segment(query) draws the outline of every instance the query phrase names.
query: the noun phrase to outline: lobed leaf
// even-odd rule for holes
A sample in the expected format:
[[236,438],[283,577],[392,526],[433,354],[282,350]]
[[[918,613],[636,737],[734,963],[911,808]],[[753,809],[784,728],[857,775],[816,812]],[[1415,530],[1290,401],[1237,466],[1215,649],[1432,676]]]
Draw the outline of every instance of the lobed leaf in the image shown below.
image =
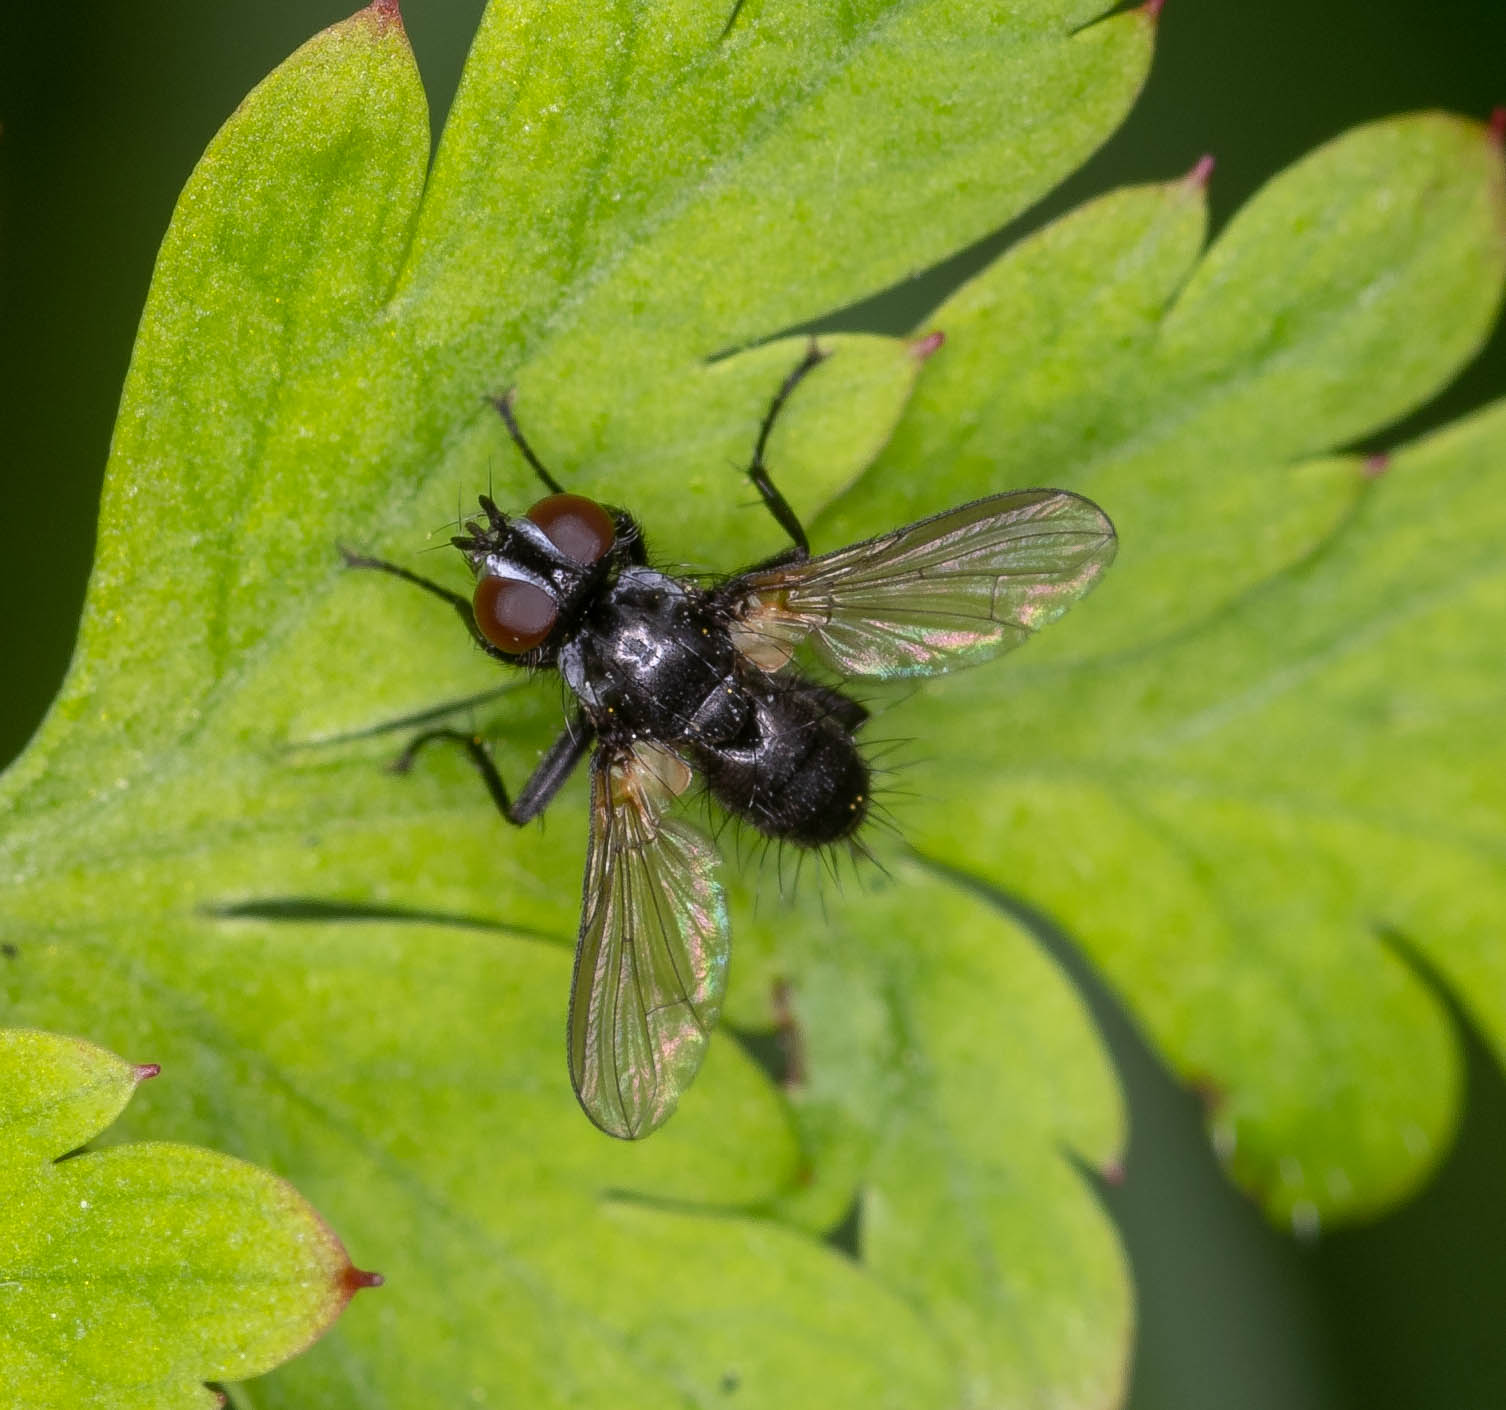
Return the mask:
[[1308,459],[1378,430],[1428,399],[1480,348],[1496,318],[1504,264],[1500,150],[1482,125],[1433,113],[1363,127],[1325,146],[1267,184],[1201,259],[1204,167],[1183,182],[1114,193],[1057,222],[1009,252],[941,305],[921,326],[947,332],[949,348],[931,364],[909,413],[878,465],[823,520],[822,533],[837,542],[998,487],[1049,484],[1085,492],[1108,508],[1122,538],[1114,571],[1065,632],[1044,638],[1036,657],[1123,652],[1199,623],[1325,541],[1352,508],[1363,482],[1352,466]]
[[[805,1059],[782,1097],[724,1032],[674,1122],[643,1147],[607,1144],[572,1107],[560,1041],[583,846],[578,785],[548,832],[505,830],[457,758],[386,776],[403,721],[443,700],[495,736],[505,777],[526,769],[560,721],[553,691],[504,684],[433,599],[338,571],[337,541],[395,556],[461,587],[461,564],[419,550],[483,484],[508,504],[536,493],[485,400],[511,385],[531,439],[565,483],[631,508],[665,561],[731,569],[781,546],[739,481],[761,414],[802,344],[779,335],[934,260],[1016,214],[1107,135],[1145,74],[1149,14],[1032,0],[992,13],[940,0],[808,12],[752,0],[728,18],[693,6],[490,5],[428,183],[423,98],[391,0],[382,0],[295,54],[231,119],[186,189],[160,260],[121,411],[86,622],[64,697],[6,786],[3,984],[15,1013],[144,1042],[195,1080],[155,1099],[178,1128],[290,1171],[393,1277],[381,1306],[257,1389],[259,1403],[705,1403],[933,1406],[1031,1398],[1109,1404],[1122,1386],[1129,1299],[1115,1243],[1073,1163],[1111,1164],[1122,1121],[1096,1040],[1061,978],[975,883],[1026,895],[1075,931],[1183,1073],[1223,1093],[1215,1134],[1272,1211],[1297,1222],[1376,1207],[1414,1182],[1449,1125],[1454,1059],[1436,1004],[1372,932],[1376,916],[1411,937],[1499,1034],[1491,950],[1501,800],[1467,771],[1500,699],[1487,651],[1501,598],[1490,559],[1499,414],[1400,455],[1379,481],[1357,456],[1311,458],[1390,421],[1440,386],[1485,334],[1501,292],[1501,153],[1476,126],[1437,116],[1382,124],[1339,141],[1271,184],[1199,262],[1204,213],[1197,181],[1111,195],[1024,242],[936,312],[948,343],[839,337],[778,428],[770,460],[824,546],[1010,485],[1054,482],[1101,499],[1126,545],[1105,588],[1000,678],[984,669],[897,703],[873,728],[925,739],[904,823],[931,867],[889,854],[898,883],[865,896],[740,907],[729,1012],[747,1027],[785,1020]],[[858,1201],[858,1261],[815,1240]],[[1429,676],[1412,676],[1412,621],[1427,629]]]
[[257,1376],[302,1350],[330,1326],[356,1289],[373,1281],[352,1267],[339,1241],[293,1188],[265,1171],[204,1149],[163,1143],[124,1145],[57,1159],[96,1135],[122,1112],[140,1080],[156,1073],[78,1040],[33,1030],[0,1029],[0,1187],[4,1192],[4,1217],[0,1224],[0,1377],[10,1402],[27,1410],[84,1406],[115,1410],[218,1405],[203,1381]]
[[[382,0],[309,44],[247,98],[188,184],[160,259],[122,406],[86,623],[63,698],[6,787],[4,934],[16,953],[2,971],[10,1008],[32,1019],[90,1014],[97,1031],[146,1040],[214,1100],[157,1099],[180,1126],[290,1171],[382,1260],[392,1282],[378,1311],[258,1389],[258,1403],[493,1401],[659,1405],[737,1394],[741,1404],[943,1405],[959,1393],[947,1346],[900,1275],[853,1263],[772,1211],[805,1181],[799,1131],[767,1081],[724,1034],[673,1124],[642,1149],[605,1144],[570,1101],[560,1041],[581,866],[578,789],[560,801],[561,825],[514,835],[488,814],[456,759],[435,758],[406,781],[385,774],[401,718],[499,685],[442,604],[340,571],[336,542],[357,544],[463,583],[462,565],[419,552],[484,485],[509,504],[537,493],[486,400],[512,385],[528,435],[566,484],[631,507],[661,559],[730,569],[782,545],[739,478],[768,400],[803,348],[780,331],[880,287],[1004,222],[1074,167],[1120,118],[1148,66],[1152,26],[1142,11],[1094,22],[1096,5],[1033,0],[992,15],[946,1],[869,3],[830,16],[749,2],[732,27],[700,6],[491,5],[427,185],[422,96],[391,0]],[[801,514],[849,485],[889,436],[930,344],[844,335],[778,427],[769,454]],[[1109,1234],[1064,1168],[1049,1182],[1109,1316],[1124,1325],[1123,1279]],[[509,777],[533,760],[560,718],[553,692],[513,687],[472,713],[503,722],[498,759]],[[1091,1347],[1094,1385],[1118,1379],[1119,1342]],[[1097,1112],[1113,1104],[1094,1048],[1081,1061]]]
[[[1273,1215],[1302,1227],[1383,1207],[1414,1187],[1447,1142],[1458,1104],[1457,1056],[1443,1011],[1393,942],[1421,953],[1498,1041],[1491,940],[1504,915],[1489,861],[1504,841],[1496,741],[1486,722],[1504,699],[1488,643],[1500,633],[1500,597],[1493,575],[1502,420],[1497,412],[1379,462],[1354,456],[1287,460],[1401,415],[1473,352],[1498,307],[1506,261],[1500,145],[1484,127],[1429,115],[1359,130],[1313,156],[1255,198],[1168,304],[1173,245],[1185,261],[1195,227],[1186,186],[1121,193],[1080,211],[1010,255],[951,301],[961,370],[936,367],[916,397],[935,414],[912,433],[939,456],[956,426],[992,426],[1001,409],[976,371],[985,347],[1026,308],[1063,307],[1084,281],[1078,253],[1118,242],[1124,279],[1109,282],[1107,318],[1086,331],[1059,324],[1055,377],[1076,358],[1086,405],[1119,417],[1115,437],[1093,436],[1080,473],[1050,465],[1046,476],[1100,495],[1118,520],[1126,557],[1082,613],[1118,651],[1072,668],[1038,652],[1002,701],[982,676],[959,678],[899,712],[893,728],[971,740],[926,779],[931,802],[903,814],[922,850],[1048,910],[1079,938],[1184,1077],[1209,1093],[1216,1144]],[[895,493],[894,447],[845,504]],[[1116,359],[1123,327],[1155,376],[1147,383]],[[1155,385],[1180,387],[1181,404],[1163,420]],[[1060,384],[1047,380],[1005,397],[1015,404]],[[1147,401],[1132,420],[1122,399],[1131,385]]]
[[791,943],[753,915],[738,915],[737,936],[744,950],[775,949],[788,998],[785,1039],[797,1063],[789,1097],[812,1177],[783,1196],[778,1212],[817,1229],[831,1227],[853,1205],[862,1260],[921,1307],[959,1374],[958,1404],[1026,1402],[1048,1385],[1066,1404],[1111,1405],[1122,1400],[1132,1319],[1130,1290],[1113,1230],[1081,1167],[1109,1173],[1122,1157],[1124,1118],[1114,1080],[1080,1000],[1028,932],[940,871],[911,863],[832,906],[818,942]]

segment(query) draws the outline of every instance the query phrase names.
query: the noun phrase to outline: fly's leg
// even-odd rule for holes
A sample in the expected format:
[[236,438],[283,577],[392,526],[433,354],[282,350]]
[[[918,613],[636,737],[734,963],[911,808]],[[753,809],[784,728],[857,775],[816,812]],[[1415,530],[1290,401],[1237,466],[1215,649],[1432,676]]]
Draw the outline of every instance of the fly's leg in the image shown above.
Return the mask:
[[468,598],[403,567],[385,560],[358,554],[342,547],[340,551],[348,568],[374,570],[386,573],[419,587],[449,604],[461,619],[475,644],[493,658],[516,665],[516,659],[500,650],[484,637],[476,624],[472,603]]
[[745,4],[745,0],[736,0],[720,35],[720,40],[725,41],[731,33]]
[[522,826],[540,814],[564,784],[573,770],[594,742],[595,730],[582,716],[577,716],[555,741],[528,779],[515,801],[511,798],[482,740],[476,735],[448,728],[437,728],[417,735],[390,766],[393,772],[407,773],[419,752],[429,744],[439,741],[449,742],[462,748],[484,782],[498,811],[505,820],[516,826]]
[[[394,772],[406,773],[423,747],[441,739],[461,746],[482,778],[499,812],[509,822],[520,827],[539,814],[556,794],[594,741],[595,730],[581,715],[564,729],[526,782],[514,803],[479,737],[443,726],[416,735],[390,766]],[[484,638],[476,623],[471,602],[462,595],[394,563],[341,549],[347,568],[381,571],[421,588],[451,605],[477,645],[493,658],[516,665],[515,659]]]
[[510,436],[524,458],[545,486],[554,494],[564,493],[562,486],[542,464],[523,435],[512,410],[513,390],[509,389],[500,397],[494,399],[493,404],[503,419]]
[[747,473],[769,511],[793,541],[795,550],[786,561],[800,561],[809,557],[809,542],[804,529],[788,502],[773,483],[764,460],[768,440],[776,420],[796,386],[828,356],[812,339],[803,358],[787,376],[772,401],[760,427],[752,460]]

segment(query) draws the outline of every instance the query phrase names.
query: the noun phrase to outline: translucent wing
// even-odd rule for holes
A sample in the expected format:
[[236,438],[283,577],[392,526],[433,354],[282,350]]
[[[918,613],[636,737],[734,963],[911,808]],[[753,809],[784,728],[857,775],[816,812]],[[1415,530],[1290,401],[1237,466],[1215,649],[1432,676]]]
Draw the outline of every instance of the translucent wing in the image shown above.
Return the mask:
[[1097,506],[1078,495],[1034,488],[986,498],[855,545],[802,562],[752,571],[728,584],[724,594],[734,603],[734,638],[741,651],[769,671],[781,668],[801,641],[808,639],[827,662],[846,675],[887,677],[935,675],[984,660],[1016,647],[1087,592],[1112,560],[1117,542],[1112,524]]
[[614,757],[601,748],[593,761],[591,829],[568,1024],[569,1066],[576,1095],[591,1121],[611,1135],[632,1140],[646,1135],[666,1121],[701,1064],[725,992],[729,929],[714,845],[697,831],[663,816],[667,804],[689,781],[689,770],[679,759],[649,744]]

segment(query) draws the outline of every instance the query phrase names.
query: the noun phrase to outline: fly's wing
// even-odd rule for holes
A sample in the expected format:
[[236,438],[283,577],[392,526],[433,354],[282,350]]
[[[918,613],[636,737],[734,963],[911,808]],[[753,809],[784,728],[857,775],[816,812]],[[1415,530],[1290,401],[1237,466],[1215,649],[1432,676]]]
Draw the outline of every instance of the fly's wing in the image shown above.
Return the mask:
[[701,1063],[725,993],[730,927],[716,873],[719,858],[713,844],[699,832],[662,815],[672,798],[689,782],[689,771],[679,760],[650,744],[612,757],[601,748],[593,761],[590,841],[568,1023],[569,1064],[573,1087],[584,1111],[602,1131],[628,1140],[643,1137],[667,1121]]
[[801,641],[809,639],[819,655],[844,675],[890,677],[935,675],[985,660],[1018,646],[1088,591],[1112,560],[1117,542],[1113,526],[1096,504],[1061,490],[1031,489],[986,498],[849,547],[802,562],[756,570],[731,582],[724,591],[733,606],[735,644],[767,671],[782,668]]

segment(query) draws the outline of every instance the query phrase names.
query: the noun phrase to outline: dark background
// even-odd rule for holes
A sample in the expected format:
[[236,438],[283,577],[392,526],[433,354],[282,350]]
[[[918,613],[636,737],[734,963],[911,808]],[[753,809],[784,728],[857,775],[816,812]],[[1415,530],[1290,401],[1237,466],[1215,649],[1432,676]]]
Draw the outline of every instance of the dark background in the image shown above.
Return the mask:
[[[116,405],[155,253],[178,191],[211,135],[248,89],[312,32],[353,10],[357,0],[132,0],[63,7],[54,0],[8,0],[0,10],[0,190],[4,239],[0,262],[0,659],[8,663],[0,704],[0,763],[17,753],[43,713],[66,668],[91,557],[97,497]],[[1127,1243],[1141,1299],[1133,1410],[1502,1410],[1506,1399],[1506,1082],[1469,1033],[1469,1102],[1458,1142],[1432,1185],[1409,1207],[1366,1229],[1326,1232],[1305,1245],[1270,1230],[1216,1170],[1195,1098],[1175,1088],[1110,999],[1095,1004],[1129,1091],[1134,1131],[1123,1185],[1103,1192]],[[1399,111],[1437,105],[1482,117],[1506,99],[1506,4],[1499,0],[1169,0],[1149,89],[1121,133],[1027,223],[1120,183],[1179,175],[1206,151],[1218,157],[1210,198],[1218,225],[1267,177],[1348,125]],[[406,18],[439,128],[483,0],[405,0]],[[1506,393],[1506,335],[1500,334],[1447,396],[1377,442],[1384,445]],[[858,314],[867,327],[898,332],[1000,246],[996,239]]]

